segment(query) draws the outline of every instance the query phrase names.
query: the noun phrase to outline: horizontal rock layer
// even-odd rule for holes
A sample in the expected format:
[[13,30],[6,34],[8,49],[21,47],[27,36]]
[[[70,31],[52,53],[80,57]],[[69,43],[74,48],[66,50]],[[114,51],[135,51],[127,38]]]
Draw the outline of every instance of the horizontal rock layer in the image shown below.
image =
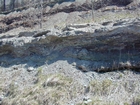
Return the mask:
[[[94,1],[94,0],[91,2],[91,0],[48,0],[50,1],[46,0],[43,0],[43,5],[44,7],[49,6],[54,8],[52,9],[57,9],[52,11],[56,13],[58,8],[58,11],[63,11],[68,12],[77,10],[81,11],[82,10],[87,10],[92,8],[91,4],[93,3],[93,7],[94,9],[98,9],[106,6],[114,5],[123,6],[127,6],[127,4],[130,9],[132,5],[133,8],[135,8],[136,4],[137,6],[139,5],[139,1],[137,0],[122,0],[124,1],[120,0],[116,1],[117,0],[98,0]],[[20,11],[24,9],[28,9],[30,7],[40,7],[40,5],[41,1],[39,0],[30,1],[28,0],[0,0],[1,4],[0,5],[0,13],[4,13],[6,14],[16,10],[16,11]],[[129,6],[130,4],[131,6]],[[66,3],[67,2],[69,3]]]
[[138,61],[140,57],[140,19],[129,19],[127,20],[119,20],[119,21],[100,24],[80,24],[70,25],[61,30],[57,29],[55,29],[52,31],[48,30],[43,32],[22,32],[17,36],[9,36],[7,35],[0,37],[0,55],[10,54],[11,55],[17,57],[29,56],[31,55],[38,54],[44,56],[48,56],[55,52],[62,56],[94,61],[108,61],[106,62],[118,61],[116,62],[131,60]]

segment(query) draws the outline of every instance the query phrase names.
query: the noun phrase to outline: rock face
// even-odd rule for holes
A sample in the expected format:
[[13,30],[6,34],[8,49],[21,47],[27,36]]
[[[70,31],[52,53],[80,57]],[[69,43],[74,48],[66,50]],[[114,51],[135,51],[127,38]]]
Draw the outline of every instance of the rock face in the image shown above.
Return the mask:
[[[51,4],[44,4],[45,7],[42,14],[44,16],[40,16],[41,13],[39,8],[29,8],[22,11],[17,11],[7,14],[1,14],[0,17],[0,105],[43,105],[47,103],[49,105],[75,105],[90,104],[101,105],[106,104],[121,105],[128,104],[132,105],[139,104],[140,74],[139,76],[140,68],[140,23],[139,5],[130,0],[98,0],[93,3],[96,10],[92,11],[91,6],[92,5],[91,0],[75,0],[75,2],[63,2],[64,0],[51,0]],[[64,1],[74,1],[72,0],[66,0]],[[94,16],[91,15],[93,11]]]
[[[40,0],[36,0],[32,1],[28,0],[0,0],[0,12],[9,11],[19,8],[25,7],[28,8],[34,5],[37,5],[38,4],[39,6]],[[44,3],[50,5],[54,5],[56,3],[60,3],[66,1],[74,1],[72,0],[43,0]]]
[[[33,55],[35,54],[45,56],[51,56],[51,54],[56,53],[60,56],[62,56],[76,58],[83,60],[87,60],[99,62],[102,62],[105,67],[105,65],[109,66],[110,62],[115,62],[119,63],[120,62],[124,62],[128,61],[137,62],[139,61],[140,43],[140,29],[139,31],[140,25],[140,19],[124,19],[126,20],[122,20],[116,21],[106,25],[105,23],[99,24],[77,24],[69,25],[63,29],[58,31],[57,29],[52,30],[54,31],[36,32],[23,32],[18,34],[20,35],[16,36],[13,36],[9,38],[7,38],[3,36],[0,38],[0,54],[1,56],[7,54],[16,57],[21,57]],[[100,66],[96,65],[94,65],[98,68]]]
[[[98,16],[97,12],[104,12],[112,11],[113,12],[122,11],[126,11],[126,13],[130,10],[134,10],[139,16],[139,8],[140,2],[138,1],[132,0],[134,1],[128,0],[124,0],[125,4],[124,5],[122,1],[113,1],[115,0],[104,1],[100,0],[93,3],[91,1],[92,0],[82,0],[82,2],[78,1],[68,0],[64,2],[64,0],[60,0],[58,1],[52,0],[49,2],[44,0],[43,7],[44,7],[42,13],[41,12],[40,3],[37,1],[34,3],[27,1],[21,0],[20,3],[24,1],[26,3],[22,3],[22,5],[27,4],[29,5],[23,6],[15,4],[15,8],[12,8],[14,7],[9,5],[13,5],[13,1],[12,3],[13,0],[10,1],[6,1],[5,10],[1,10],[3,9],[3,5],[1,8],[0,13],[2,13],[4,14],[0,16],[0,33],[3,33],[13,29],[21,26],[25,27],[29,27],[33,28],[35,25],[39,25],[42,20],[42,22],[51,21],[51,19],[48,19],[49,17],[53,15],[57,15],[59,13],[65,13],[70,15],[70,17],[68,18],[75,18],[74,14],[73,13],[77,14],[77,17],[85,19],[91,17],[92,14],[91,9],[92,11],[92,3],[93,5],[93,7],[95,14],[93,15],[97,14]],[[80,19],[75,20],[73,19],[66,19],[69,20],[66,24],[69,24],[69,21],[77,21]],[[41,19],[42,16],[43,15],[44,18],[45,19]],[[5,4],[2,1],[1,5]],[[15,1],[15,3],[18,3],[18,1]],[[16,7],[17,6],[21,6],[22,7]],[[38,14],[43,14],[41,15],[40,15]],[[3,15],[6,14],[8,15]],[[55,18],[57,17],[52,17]],[[97,10],[99,11],[96,11]],[[13,11],[15,12],[12,12]],[[83,13],[84,12],[86,13]],[[102,14],[103,15],[102,13],[100,15]]]
[[[72,10],[81,10],[81,9],[83,10],[91,8],[92,3],[91,0],[49,0],[49,1],[47,0],[42,1],[44,2],[43,5],[45,6],[47,5],[53,7],[51,6],[55,6],[58,7],[58,8],[55,8],[59,10],[57,11],[62,11],[62,9],[63,8],[63,11],[70,12]],[[27,0],[0,0],[1,4],[0,5],[0,12],[11,11],[18,10],[22,11],[21,10],[26,8],[26,9],[30,7],[40,6],[40,1],[38,0],[31,1]],[[139,5],[139,1],[137,0],[116,0],[118,1],[114,0],[95,0],[97,1],[93,1],[93,8],[95,9],[99,9],[106,6],[115,5],[122,6],[126,6],[132,3],[135,3],[131,6],[134,6]],[[66,2],[72,3],[73,4],[69,7],[65,5],[65,7],[63,7],[59,6],[59,4],[64,3],[63,6]],[[62,7],[60,8],[59,8],[60,7]]]

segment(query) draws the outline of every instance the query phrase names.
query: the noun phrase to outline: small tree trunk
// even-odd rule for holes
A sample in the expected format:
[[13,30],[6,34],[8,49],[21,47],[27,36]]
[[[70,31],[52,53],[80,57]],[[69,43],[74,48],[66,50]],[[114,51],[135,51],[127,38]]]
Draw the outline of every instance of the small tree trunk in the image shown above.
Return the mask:
[[[35,26],[36,16],[36,12],[35,14],[36,11],[34,11],[33,18],[33,22],[35,23],[33,23]],[[33,6],[34,10],[36,10],[35,4],[35,0],[33,0]]]
[[3,0],[3,11],[7,10],[6,9],[6,5],[5,0]]
[[10,9],[13,10],[14,10],[15,6],[15,0],[11,0],[10,5]]
[[93,10],[94,12],[94,7],[93,6],[94,0],[91,0],[92,6],[92,19],[94,19],[94,15]]
[[42,28],[43,16],[43,0],[41,0],[40,3],[40,17],[41,15],[40,24],[40,28]]

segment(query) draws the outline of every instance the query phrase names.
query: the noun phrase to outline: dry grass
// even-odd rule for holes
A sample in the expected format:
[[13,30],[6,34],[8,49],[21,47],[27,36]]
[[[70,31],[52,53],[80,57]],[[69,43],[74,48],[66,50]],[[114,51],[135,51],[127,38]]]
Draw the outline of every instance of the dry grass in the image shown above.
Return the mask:
[[[15,82],[13,82],[5,88],[0,84],[0,92],[5,92],[6,96],[3,100],[1,105],[43,105],[45,102],[45,105],[67,105],[69,101],[70,102],[75,102],[72,100],[76,100],[77,105],[118,105],[121,103],[125,105],[132,105],[132,103],[135,105],[139,105],[140,103],[140,99],[138,95],[139,94],[139,88],[140,86],[137,77],[133,78],[130,79],[129,76],[133,73],[129,71],[117,73],[114,75],[118,75],[118,79],[114,80],[110,79],[94,79],[90,82],[88,86],[87,85],[88,92],[85,92],[85,87],[77,82],[78,81],[74,80],[70,77],[66,76],[62,73],[52,74],[45,74],[43,73],[43,69],[44,68],[40,67],[37,69],[38,71],[35,76],[36,76],[37,80],[34,84],[30,86],[26,86],[22,89],[15,84]],[[87,95],[91,96],[90,97],[90,101],[88,102],[84,101],[83,98]],[[3,85],[2,80],[0,83],[2,83]],[[82,98],[77,98],[77,97],[81,97]],[[121,79],[120,77],[121,74]]]
[[40,72],[42,72],[41,67],[38,71],[38,75],[37,75],[39,80],[38,81],[35,85],[24,89],[25,90],[20,91],[16,91],[18,90],[13,84],[9,89],[9,93],[7,97],[7,98],[4,99],[2,105],[43,105],[45,102],[45,105],[66,105],[69,100],[73,99],[79,95],[79,93],[83,91],[82,86],[80,86],[80,84],[74,82],[72,78],[68,77],[65,76],[61,74],[44,75]]
[[109,92],[109,88],[112,84],[112,81],[108,79],[101,81],[94,80],[90,82],[90,92],[94,94],[95,95],[105,95]]
[[133,105],[140,105],[140,96],[134,98]]
[[100,23],[108,21],[114,21],[122,19],[137,18],[139,18],[140,17],[140,13],[137,9],[137,11],[131,11],[123,10],[125,11],[115,12],[109,12],[111,11],[107,12],[109,11],[105,12],[97,12],[95,11],[94,15],[95,13],[93,20],[90,15],[89,17],[88,17],[80,20],[75,23],[94,23],[92,22]]

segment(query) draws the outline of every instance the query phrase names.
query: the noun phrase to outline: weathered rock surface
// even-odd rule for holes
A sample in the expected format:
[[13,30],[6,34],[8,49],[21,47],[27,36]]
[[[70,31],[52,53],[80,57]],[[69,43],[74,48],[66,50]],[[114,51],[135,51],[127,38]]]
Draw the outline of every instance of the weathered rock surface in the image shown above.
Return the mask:
[[[1,4],[0,5],[0,14],[2,12],[16,10],[20,10],[29,8],[29,6],[38,5],[39,5],[40,1],[38,0],[31,1],[27,0],[0,0]],[[71,2],[75,0],[43,0],[45,6],[46,4],[51,5],[55,5],[56,3],[60,3],[66,1],[71,1]]]
[[[96,104],[101,105],[105,104],[110,105],[138,104],[140,99],[139,97],[140,91],[140,74],[139,76],[140,68],[140,30],[139,8],[139,4],[132,2],[136,0],[106,0],[100,0],[95,3],[94,9],[100,9],[94,12],[94,18],[90,16],[92,12],[91,7],[91,0],[75,0],[75,2],[63,2],[63,0],[52,0],[52,6],[48,6],[44,9],[43,13],[42,28],[39,27],[41,19],[39,9],[32,8],[19,12],[13,12],[7,15],[0,15],[0,88],[0,105],[42,105],[46,104],[51,105],[57,104],[58,105]],[[58,1],[62,2],[59,5]]]
[[[51,0],[47,1],[49,0],[44,0],[44,7],[45,5],[49,5],[51,6],[55,5],[55,8],[59,10],[57,11],[62,11],[62,9],[64,9],[63,12],[64,11],[70,12],[70,8],[72,10],[78,9],[77,10],[83,9],[81,10],[85,10],[85,6],[88,10],[88,8],[91,8],[91,0]],[[2,0],[0,2],[1,2],[0,7],[0,12],[2,12],[14,10],[20,10],[29,8],[29,6],[38,5],[39,5],[40,1],[36,0],[33,2],[26,0],[15,0],[17,1],[13,0],[5,1],[5,8],[4,5],[4,1]],[[95,0],[97,1],[93,1],[94,7],[94,9],[98,9],[105,6],[115,5],[122,6],[126,6],[130,4],[132,5],[128,7],[131,8],[131,6],[138,5],[139,1],[137,0],[122,0],[124,1],[120,0],[117,1],[113,0]],[[70,6],[68,5],[73,4]],[[67,2],[69,3],[66,3]]]
[[[44,7],[42,12],[44,18],[42,19],[41,20],[42,16],[38,14],[42,13],[41,12],[40,7],[36,6],[33,5],[33,3],[28,3],[27,7],[21,8],[20,7],[18,11],[18,7],[14,12],[14,10],[4,13],[8,15],[0,15],[0,33],[3,33],[21,26],[29,28],[32,28],[36,26],[36,25],[40,25],[40,22],[43,22],[42,23],[50,21],[49,17],[50,18],[54,18],[52,16],[57,14],[58,13],[62,13],[69,14],[70,16],[66,18],[72,18],[79,17],[77,18],[79,19],[65,19],[68,20],[66,23],[67,24],[72,21],[77,21],[81,20],[79,18],[84,18],[83,19],[91,17],[92,13],[91,11],[92,7],[92,3],[91,0],[75,1],[68,0],[64,2],[64,0],[61,0],[57,1],[53,0],[48,3],[48,1],[44,1]],[[135,11],[138,16],[139,16],[139,8],[140,2],[136,0],[115,1],[113,0],[106,1],[102,0],[98,0],[93,2],[94,13],[95,17],[96,16],[100,15],[95,12],[96,10],[97,10],[101,12],[113,11],[116,12],[123,11],[127,13],[130,10]],[[58,17],[64,18],[63,17],[66,15],[62,16],[55,16],[55,18]],[[72,12],[76,12],[74,17],[70,17],[73,16]],[[34,5],[40,5],[38,2]],[[103,16],[104,14],[101,13],[103,18]],[[53,20],[53,24],[55,23]],[[24,1],[28,2],[26,0]],[[78,16],[76,16],[77,13]],[[112,15],[114,14],[109,14]],[[106,12],[105,14],[107,14]],[[67,2],[68,1],[70,2]],[[84,12],[86,13],[83,13]],[[127,14],[126,15],[127,17]]]
[[[0,54],[1,56],[7,54],[16,57],[21,57],[33,55],[35,54],[43,56],[51,56],[51,54],[56,53],[60,56],[76,58],[83,60],[88,60],[96,62],[100,62],[104,63],[102,65],[106,67],[110,67],[110,65],[112,65],[114,61],[118,63],[115,64],[119,64],[119,62],[124,62],[128,61],[135,62],[139,62],[140,44],[140,29],[139,31],[140,25],[140,19],[126,19],[124,20],[119,20],[106,25],[104,24],[106,23],[98,24],[77,24],[69,25],[63,29],[61,30],[55,29],[52,31],[49,30],[41,32],[21,32],[18,36],[14,36],[9,38],[3,37],[0,38]],[[95,67],[100,69],[101,65],[95,64],[93,67],[94,69],[95,71]],[[83,66],[79,68],[83,69]],[[84,71],[86,71],[85,68]]]

